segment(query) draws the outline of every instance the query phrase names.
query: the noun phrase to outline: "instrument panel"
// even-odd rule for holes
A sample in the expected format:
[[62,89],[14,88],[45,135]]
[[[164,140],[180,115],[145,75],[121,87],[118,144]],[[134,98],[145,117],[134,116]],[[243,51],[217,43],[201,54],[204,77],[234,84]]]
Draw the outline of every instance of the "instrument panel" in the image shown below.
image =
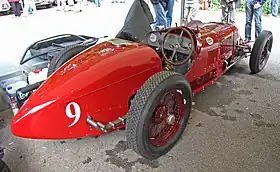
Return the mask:
[[[190,53],[192,44],[190,39],[186,37],[182,36],[182,38],[180,35],[172,33],[168,33],[167,37],[165,38],[164,47],[166,49],[172,51],[174,51],[175,48],[177,52],[185,54],[189,54]],[[146,39],[147,42],[149,46],[160,48],[162,46],[164,37],[166,33],[164,32],[157,31],[149,33]]]

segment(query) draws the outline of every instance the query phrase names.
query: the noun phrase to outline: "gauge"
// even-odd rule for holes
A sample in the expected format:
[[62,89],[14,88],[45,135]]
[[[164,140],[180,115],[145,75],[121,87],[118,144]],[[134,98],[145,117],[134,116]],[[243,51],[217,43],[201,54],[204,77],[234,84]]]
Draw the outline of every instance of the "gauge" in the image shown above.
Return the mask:
[[156,34],[152,33],[150,35],[150,41],[154,43],[157,41],[157,37]]

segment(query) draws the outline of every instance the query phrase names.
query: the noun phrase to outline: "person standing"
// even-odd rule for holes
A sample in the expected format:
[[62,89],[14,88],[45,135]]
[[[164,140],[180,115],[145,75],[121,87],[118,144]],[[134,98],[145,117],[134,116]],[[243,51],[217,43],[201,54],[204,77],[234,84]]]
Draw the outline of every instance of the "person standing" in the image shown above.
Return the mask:
[[101,5],[101,4],[100,0],[95,0],[94,2],[96,6],[96,7],[100,7]]
[[165,12],[166,6],[167,5],[165,0],[151,0],[151,2],[153,6],[155,13],[155,21],[154,30],[159,30],[163,29],[167,27],[167,20]]
[[173,12],[175,0],[168,0],[167,3],[167,9],[166,16],[167,24],[167,28],[170,28],[172,24]]
[[251,33],[252,21],[254,15],[255,29],[255,37],[256,39],[262,30],[262,18],[261,20],[262,14],[262,7],[266,1],[267,0],[246,0],[245,7],[246,16],[245,33],[245,41],[249,42],[250,40],[251,42]]
[[155,13],[155,24],[154,29],[156,30],[160,30],[166,28],[170,28],[172,23],[172,19],[173,11],[175,0],[151,0],[151,2],[153,6]]
[[16,17],[20,17],[21,15],[21,10],[20,12],[21,5],[20,7],[20,2],[19,1],[21,0],[9,0],[9,2],[11,5],[13,11]]
[[185,0],[184,14],[184,18],[183,21],[184,19],[183,25],[188,25],[186,24],[190,21],[193,21],[194,20],[197,13],[199,9],[199,0]]
[[[227,22],[231,23],[235,23],[236,10],[238,7],[239,9],[241,5],[241,1],[239,0],[221,0],[222,12],[222,17],[221,21],[224,23],[228,23]],[[228,16],[229,18],[227,21]],[[229,16],[226,15],[231,15]]]
[[270,10],[271,14],[273,17],[277,17],[278,13],[278,1],[276,0],[271,0],[270,5]]

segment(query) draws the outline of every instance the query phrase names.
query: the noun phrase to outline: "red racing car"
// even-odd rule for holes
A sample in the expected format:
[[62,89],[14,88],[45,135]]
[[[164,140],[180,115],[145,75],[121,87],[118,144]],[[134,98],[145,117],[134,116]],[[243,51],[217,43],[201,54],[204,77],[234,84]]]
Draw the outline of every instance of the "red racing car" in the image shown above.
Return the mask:
[[123,27],[115,38],[82,50],[79,46],[72,46],[65,49],[56,58],[55,71],[44,81],[18,90],[18,98],[24,102],[13,118],[11,128],[13,134],[20,137],[38,139],[67,139],[101,135],[125,127],[127,139],[130,147],[136,152],[147,159],[156,159],[170,151],[177,142],[186,128],[192,105],[192,96],[214,82],[230,68],[244,58],[250,57],[249,67],[253,73],[258,73],[264,68],[271,52],[273,40],[273,34],[269,31],[262,31],[252,47],[241,39],[237,26],[215,22],[205,23],[194,21],[185,26],[180,26],[164,30],[152,31],[151,26],[153,18],[148,6],[143,0],[135,0],[128,14]]

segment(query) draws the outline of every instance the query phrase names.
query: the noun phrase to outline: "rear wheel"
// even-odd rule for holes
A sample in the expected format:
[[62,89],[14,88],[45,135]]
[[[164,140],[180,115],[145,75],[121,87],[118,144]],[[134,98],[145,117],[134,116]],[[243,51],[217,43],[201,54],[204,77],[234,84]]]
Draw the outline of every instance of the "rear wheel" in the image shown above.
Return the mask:
[[47,76],[49,77],[52,73],[53,73],[61,66],[73,57],[87,48],[87,46],[85,45],[73,45],[68,47],[67,47],[64,49],[56,56],[52,59],[49,67]]
[[260,34],[257,38],[254,44],[251,54],[249,64],[250,69],[253,74],[260,73],[258,72],[262,71],[266,64],[270,55],[270,54],[272,47],[273,41],[273,37],[272,32],[264,30]]
[[134,97],[130,108],[126,126],[126,135],[129,147],[133,149],[138,154],[148,159],[156,159],[162,156],[171,150],[178,141],[182,134],[187,124],[191,110],[192,98],[192,94],[190,85],[183,75],[175,72],[163,71],[156,74],[146,81]]

